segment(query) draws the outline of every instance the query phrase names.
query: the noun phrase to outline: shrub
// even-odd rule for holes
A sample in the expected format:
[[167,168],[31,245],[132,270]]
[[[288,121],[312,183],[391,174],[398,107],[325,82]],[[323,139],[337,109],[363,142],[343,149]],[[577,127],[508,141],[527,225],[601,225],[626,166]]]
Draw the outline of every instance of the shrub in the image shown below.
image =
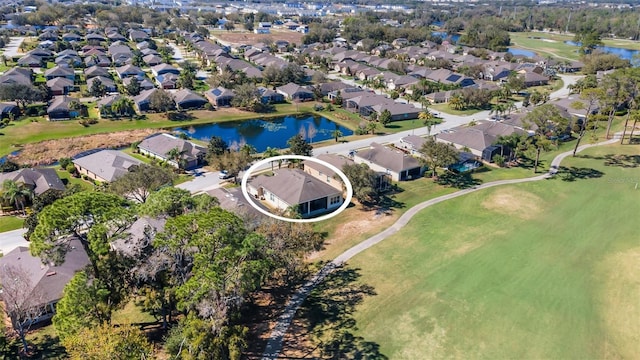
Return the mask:
[[213,111],[215,110],[212,104],[208,103],[204,105],[204,109],[208,111]]
[[[73,166],[71,158],[65,157],[59,159],[59,164],[61,169],[68,169],[69,165]],[[75,170],[75,167],[74,168]]]
[[497,154],[495,155],[494,155],[492,159],[494,163],[496,163],[499,167],[503,167],[504,166],[506,162],[506,158],[503,155]]
[[76,172],[76,170],[75,166],[71,163],[70,163],[65,166],[66,171],[72,174]]

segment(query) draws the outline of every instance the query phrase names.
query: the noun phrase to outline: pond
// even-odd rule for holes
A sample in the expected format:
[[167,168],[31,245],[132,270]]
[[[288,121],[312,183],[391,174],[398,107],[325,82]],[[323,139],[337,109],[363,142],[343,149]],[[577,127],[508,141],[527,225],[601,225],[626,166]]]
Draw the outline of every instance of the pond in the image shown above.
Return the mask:
[[299,133],[308,141],[312,143],[333,138],[333,132],[337,129],[345,136],[353,135],[353,131],[337,124],[326,118],[319,116],[301,115],[299,116],[289,116],[264,119],[256,119],[209,124],[197,125],[173,129],[184,133],[197,140],[209,141],[214,136],[220,137],[229,145],[246,143],[255,147],[258,152],[263,152],[267,147],[282,148],[288,148],[287,140]]
[[515,48],[508,48],[508,52],[514,55],[515,56],[524,56],[528,58],[532,58],[535,57],[535,53],[533,51]]
[[[605,46],[597,46],[596,49],[604,52],[614,54],[618,56],[623,59],[633,61],[633,57],[639,53],[640,51],[631,49],[615,47]],[[565,41],[566,44],[573,46],[580,46],[580,43],[572,41]]]
[[434,36],[439,37],[450,42],[450,43],[455,44],[457,43],[461,36],[460,34],[455,33],[450,35],[446,32],[435,31],[431,33]]

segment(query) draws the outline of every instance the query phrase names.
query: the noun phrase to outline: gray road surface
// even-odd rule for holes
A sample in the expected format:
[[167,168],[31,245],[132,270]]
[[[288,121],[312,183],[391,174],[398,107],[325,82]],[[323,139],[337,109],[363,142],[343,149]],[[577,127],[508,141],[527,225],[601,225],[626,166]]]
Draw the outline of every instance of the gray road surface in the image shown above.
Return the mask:
[[5,46],[3,54],[5,56],[8,58],[10,57],[17,56],[19,53],[19,48],[22,43],[25,39],[25,37],[11,37],[9,43]]

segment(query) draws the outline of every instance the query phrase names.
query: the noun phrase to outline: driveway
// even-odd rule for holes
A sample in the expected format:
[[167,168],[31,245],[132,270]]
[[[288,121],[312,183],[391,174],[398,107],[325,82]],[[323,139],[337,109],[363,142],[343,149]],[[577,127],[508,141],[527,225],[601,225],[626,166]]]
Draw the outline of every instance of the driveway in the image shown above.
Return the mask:
[[220,173],[219,171],[213,172],[205,171],[201,169],[197,169],[190,172],[194,177],[194,179],[177,185],[176,187],[182,189],[190,191],[192,194],[196,194],[204,192],[221,187],[221,181],[218,177]]
[[24,239],[23,234],[28,230],[23,228],[6,232],[0,233],[0,253],[5,254],[20,246],[29,247],[29,243]]

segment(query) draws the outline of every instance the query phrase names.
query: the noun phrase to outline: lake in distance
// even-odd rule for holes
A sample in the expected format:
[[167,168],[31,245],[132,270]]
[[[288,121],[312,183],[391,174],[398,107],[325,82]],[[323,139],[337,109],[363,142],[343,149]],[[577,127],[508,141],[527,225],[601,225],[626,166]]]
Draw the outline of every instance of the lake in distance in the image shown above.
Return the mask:
[[185,133],[196,140],[208,141],[214,136],[220,137],[230,146],[237,144],[249,144],[255,147],[258,152],[263,152],[267,147],[278,148],[289,148],[286,141],[297,134],[303,135],[308,142],[313,143],[334,138],[332,132],[337,129],[345,136],[353,135],[353,131],[321,116],[305,115],[278,117],[266,119],[255,119],[207,124],[176,128],[173,130]]

